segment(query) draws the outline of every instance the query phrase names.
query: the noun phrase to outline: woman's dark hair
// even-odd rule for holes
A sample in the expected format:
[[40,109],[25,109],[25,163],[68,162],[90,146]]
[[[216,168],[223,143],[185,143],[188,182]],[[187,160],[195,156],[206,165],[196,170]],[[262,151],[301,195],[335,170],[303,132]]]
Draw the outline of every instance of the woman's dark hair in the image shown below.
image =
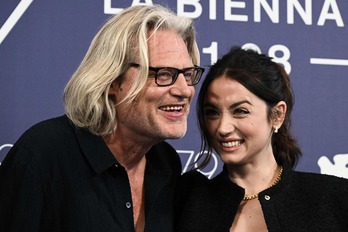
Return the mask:
[[214,80],[223,76],[237,81],[256,96],[265,101],[268,107],[268,118],[271,120],[275,112],[271,110],[278,102],[283,101],[287,104],[287,109],[282,126],[277,133],[273,133],[272,140],[272,146],[273,152],[277,161],[286,159],[292,168],[297,164],[298,160],[302,154],[296,140],[291,133],[291,114],[294,102],[292,90],[289,77],[282,66],[272,61],[273,59],[263,54],[260,54],[253,50],[245,50],[239,47],[234,47],[211,67],[205,78],[198,95],[197,110],[198,121],[201,133],[202,147],[202,151],[207,151],[206,155],[201,157],[198,168],[204,168],[209,162],[211,158],[213,150],[211,142],[208,136],[208,132],[205,123],[205,119],[204,108],[207,90],[210,85]]

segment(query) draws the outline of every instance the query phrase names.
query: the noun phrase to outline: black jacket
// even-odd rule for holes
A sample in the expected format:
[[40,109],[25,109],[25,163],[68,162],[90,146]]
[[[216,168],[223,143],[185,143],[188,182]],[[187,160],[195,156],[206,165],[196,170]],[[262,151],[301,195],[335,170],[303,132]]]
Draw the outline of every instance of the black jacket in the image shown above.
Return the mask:
[[[31,128],[18,140],[0,166],[0,232],[97,232],[134,231],[132,201],[129,182],[126,171],[116,160],[101,137],[93,135],[88,130],[75,127],[65,116],[40,123]],[[173,196],[176,183],[181,173],[181,164],[178,154],[169,144],[163,142],[154,146],[146,155],[147,161],[144,180],[145,196],[145,231],[154,232],[173,231]]]
[[[348,180],[341,178],[325,175],[299,172],[291,170],[286,163],[283,163],[284,169],[280,182],[276,185],[259,193],[259,198],[267,226],[269,232],[344,232],[348,231]],[[220,174],[207,183],[205,183],[200,179],[194,188],[192,183],[197,181],[197,173],[193,174],[189,173],[183,176],[185,185],[181,187],[188,189],[186,198],[187,204],[178,210],[182,213],[178,223],[178,232],[228,232],[244,195],[244,189],[233,183],[229,179],[225,168]]]

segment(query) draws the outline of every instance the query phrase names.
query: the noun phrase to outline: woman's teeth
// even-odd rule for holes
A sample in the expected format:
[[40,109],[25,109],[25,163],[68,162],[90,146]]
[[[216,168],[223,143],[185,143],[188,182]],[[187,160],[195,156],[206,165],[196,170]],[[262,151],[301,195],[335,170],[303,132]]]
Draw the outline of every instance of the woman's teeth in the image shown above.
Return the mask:
[[241,141],[234,141],[230,142],[222,142],[222,145],[225,147],[233,147],[237,146],[241,144]]

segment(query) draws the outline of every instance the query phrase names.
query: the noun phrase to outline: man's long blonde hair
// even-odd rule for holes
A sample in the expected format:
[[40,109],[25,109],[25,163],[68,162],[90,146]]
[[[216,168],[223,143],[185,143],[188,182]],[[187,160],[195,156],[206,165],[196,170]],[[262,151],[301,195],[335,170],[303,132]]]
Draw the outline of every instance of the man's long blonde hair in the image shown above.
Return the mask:
[[76,126],[88,128],[93,133],[99,135],[104,135],[114,132],[117,126],[115,103],[109,98],[108,94],[110,86],[116,79],[121,78],[130,66],[130,62],[138,62],[141,66],[139,76],[135,78],[132,87],[124,100],[128,102],[132,101],[144,86],[148,77],[148,68],[149,62],[147,41],[149,37],[150,33],[160,30],[168,30],[176,32],[184,41],[194,64],[199,66],[199,51],[196,43],[195,32],[192,20],[188,18],[176,16],[172,11],[160,5],[146,6],[133,6],[110,18],[102,27],[93,39],[89,48],[85,56],[80,65],[66,86],[64,92],[64,104],[66,114]]

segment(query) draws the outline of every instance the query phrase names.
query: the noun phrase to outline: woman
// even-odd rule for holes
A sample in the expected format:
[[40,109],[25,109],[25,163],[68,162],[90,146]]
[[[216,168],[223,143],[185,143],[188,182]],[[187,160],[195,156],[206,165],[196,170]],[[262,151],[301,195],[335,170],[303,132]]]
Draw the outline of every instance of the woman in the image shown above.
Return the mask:
[[293,97],[289,77],[281,66],[272,61],[269,57],[251,50],[244,50],[240,48],[233,48],[215,64],[211,68],[202,85],[198,98],[197,110],[203,143],[203,149],[209,151],[201,164],[202,168],[209,162],[213,149],[217,152],[225,165],[223,171],[217,176],[205,184],[197,184],[193,189],[192,184],[193,177],[197,177],[197,173],[187,173],[184,177],[183,187],[191,190],[181,215],[178,226],[178,231],[251,231],[255,232],[266,231],[297,231],[348,231],[348,180],[331,176],[309,173],[298,172],[293,169],[301,155],[301,151],[290,131],[290,117],[293,106]]

